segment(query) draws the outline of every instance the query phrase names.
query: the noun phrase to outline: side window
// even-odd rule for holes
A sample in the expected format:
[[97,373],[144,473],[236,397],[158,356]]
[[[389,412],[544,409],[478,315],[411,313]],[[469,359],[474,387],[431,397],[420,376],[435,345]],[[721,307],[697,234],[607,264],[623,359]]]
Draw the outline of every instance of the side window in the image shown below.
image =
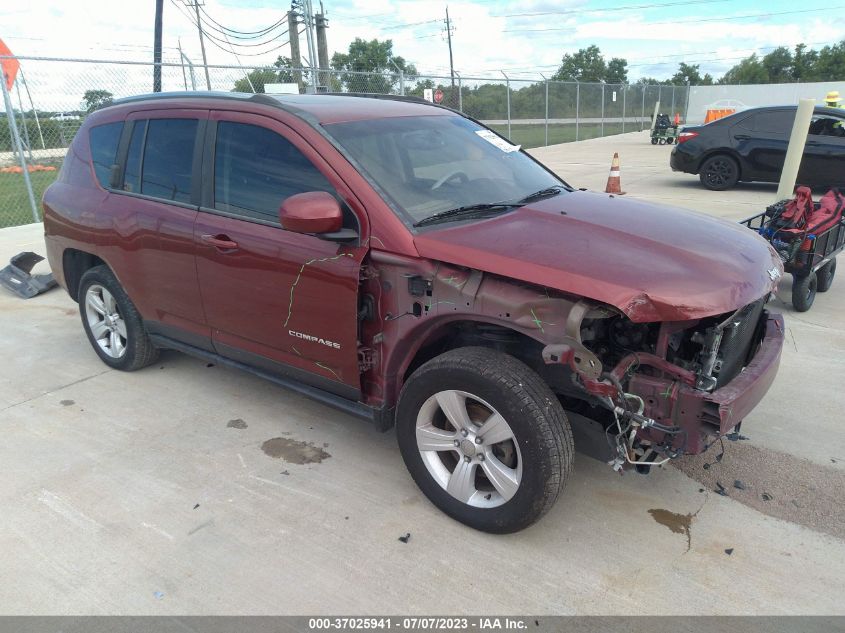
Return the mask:
[[191,197],[192,164],[198,121],[194,119],[152,119],[148,121],[141,168],[141,176],[140,193],[163,199],[190,203]]
[[110,188],[111,167],[115,164],[118,146],[123,126],[123,122],[116,122],[91,128],[89,135],[90,148],[93,166],[98,182],[105,188]]
[[842,137],[845,136],[845,123],[840,119],[835,117],[824,115],[817,115],[812,118],[809,128],[809,135]]
[[771,134],[781,134],[788,136],[792,128],[795,112],[793,111],[771,111],[769,112],[760,112],[753,117],[753,131]]
[[214,167],[214,208],[244,216],[278,223],[278,211],[283,200],[292,195],[310,191],[325,191],[335,195],[333,187],[317,168],[292,144],[281,136],[262,127],[246,124],[222,121],[218,123],[216,139]]
[[134,121],[134,126],[129,146],[124,172],[123,190],[128,192],[139,193],[140,189],[141,166],[144,140],[146,132],[147,121],[142,120]]

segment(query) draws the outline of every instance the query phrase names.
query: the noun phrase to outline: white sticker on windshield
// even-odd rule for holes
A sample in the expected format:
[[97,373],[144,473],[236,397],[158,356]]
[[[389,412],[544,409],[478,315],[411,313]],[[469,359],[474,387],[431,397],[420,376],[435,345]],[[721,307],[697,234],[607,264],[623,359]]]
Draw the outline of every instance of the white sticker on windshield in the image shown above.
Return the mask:
[[476,134],[504,152],[507,153],[519,151],[521,146],[512,144],[489,130],[476,130]]

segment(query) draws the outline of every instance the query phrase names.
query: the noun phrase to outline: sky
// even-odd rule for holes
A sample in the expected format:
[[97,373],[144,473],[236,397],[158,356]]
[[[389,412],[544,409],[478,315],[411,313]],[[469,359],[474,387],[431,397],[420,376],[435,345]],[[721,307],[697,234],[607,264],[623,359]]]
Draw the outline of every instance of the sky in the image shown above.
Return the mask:
[[[598,45],[606,57],[625,57],[628,61],[630,82],[644,76],[668,79],[681,61],[700,64],[701,70],[719,76],[742,58],[756,52],[763,55],[779,45],[791,46],[803,41],[813,49],[845,39],[845,1],[825,0],[687,0],[526,0],[520,3],[495,0],[461,0],[447,5],[453,25],[454,68],[465,77],[501,77],[502,70],[511,78],[550,76],[558,66],[562,55],[592,44]],[[15,54],[117,60],[148,61],[152,59],[154,0],[126,0],[107,2],[92,0],[37,0],[31,4],[4,2],[0,12],[0,36]],[[448,75],[449,57],[444,28],[446,3],[411,0],[323,0],[328,23],[329,52],[345,51],[354,37],[392,39],[394,53],[413,63],[421,73]],[[283,0],[204,0],[204,11],[220,25],[245,32],[261,31],[283,18],[287,7]],[[196,64],[201,58],[196,26],[190,20],[191,13],[182,0],[164,0],[164,60],[178,60],[177,42]],[[247,66],[272,63],[279,54],[290,55],[285,26],[272,30],[265,39],[239,41],[262,45],[235,49],[248,54],[239,58],[207,41],[208,63]],[[305,34],[301,35],[301,50],[306,53]]]

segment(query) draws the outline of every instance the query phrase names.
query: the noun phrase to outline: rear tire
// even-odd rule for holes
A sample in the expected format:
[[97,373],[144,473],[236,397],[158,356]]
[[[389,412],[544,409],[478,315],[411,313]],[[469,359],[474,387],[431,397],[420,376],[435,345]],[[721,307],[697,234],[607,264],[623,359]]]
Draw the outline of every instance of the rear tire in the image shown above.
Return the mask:
[[739,167],[736,161],[728,155],[717,155],[709,158],[703,163],[699,171],[700,180],[704,187],[710,190],[721,191],[729,189],[735,186],[739,180]]
[[559,401],[539,375],[520,361],[506,354],[482,347],[466,347],[447,352],[429,361],[416,370],[403,387],[397,413],[397,436],[402,456],[411,475],[424,494],[440,509],[451,517],[476,529],[493,533],[508,533],[520,530],[535,522],[551,508],[563,487],[572,467],[573,441],[570,427]]
[[658,140],[656,137],[652,137],[651,139],[651,143],[652,145],[656,145],[658,144]]
[[812,271],[807,275],[797,277],[793,277],[792,298],[792,304],[796,311],[801,312],[806,312],[812,307],[816,294],[818,281],[816,273]]
[[158,356],[158,349],[153,346],[144,327],[140,314],[110,269],[105,266],[98,266],[88,270],[81,278],[79,289],[79,306],[84,329],[93,348],[102,361],[110,367],[125,371],[134,371],[155,362]]
[[828,291],[832,284],[836,270],[836,259],[830,261],[817,271],[817,292],[823,293]]

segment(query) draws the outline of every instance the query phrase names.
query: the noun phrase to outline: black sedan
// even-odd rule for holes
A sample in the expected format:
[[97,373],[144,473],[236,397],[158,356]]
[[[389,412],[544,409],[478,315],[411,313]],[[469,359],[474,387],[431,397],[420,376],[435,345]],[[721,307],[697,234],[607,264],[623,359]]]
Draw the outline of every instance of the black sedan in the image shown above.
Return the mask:
[[[797,106],[780,106],[748,109],[701,126],[687,126],[682,129],[677,144],[671,154],[670,165],[673,170],[699,175],[701,182],[706,188],[719,191],[729,189],[741,181],[779,182]],[[845,185],[845,110],[825,107],[816,107],[810,126],[804,153],[798,175],[798,184],[825,187]]]

